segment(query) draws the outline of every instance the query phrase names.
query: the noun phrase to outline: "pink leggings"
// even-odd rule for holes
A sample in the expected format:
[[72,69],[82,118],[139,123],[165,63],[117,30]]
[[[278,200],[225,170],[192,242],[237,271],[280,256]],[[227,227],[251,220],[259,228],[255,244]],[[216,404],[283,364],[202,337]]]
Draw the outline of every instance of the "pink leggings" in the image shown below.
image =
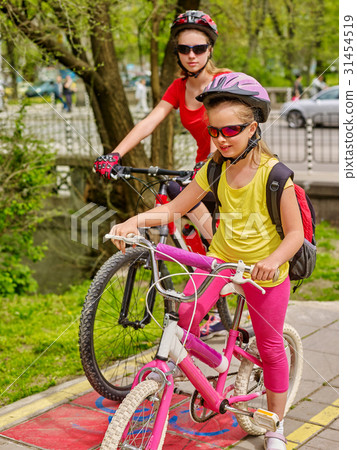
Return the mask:
[[[249,312],[256,338],[258,348],[263,364],[265,387],[273,392],[280,393],[287,391],[289,384],[289,369],[282,336],[285,317],[290,294],[290,281],[288,277],[284,282],[277,286],[264,288],[266,292],[265,296],[256,288],[249,283],[242,285],[245,294]],[[228,280],[216,276],[209,287],[198,300],[195,314],[190,331],[198,337],[200,330],[199,325],[205,316],[218,300],[219,293]],[[181,304],[179,310],[180,317],[179,325],[187,330],[190,324],[194,307],[194,302]],[[197,287],[205,280],[204,271],[197,269],[192,276]],[[193,294],[194,288],[191,279],[184,289],[185,294]],[[231,270],[225,270],[220,275],[232,275]]]

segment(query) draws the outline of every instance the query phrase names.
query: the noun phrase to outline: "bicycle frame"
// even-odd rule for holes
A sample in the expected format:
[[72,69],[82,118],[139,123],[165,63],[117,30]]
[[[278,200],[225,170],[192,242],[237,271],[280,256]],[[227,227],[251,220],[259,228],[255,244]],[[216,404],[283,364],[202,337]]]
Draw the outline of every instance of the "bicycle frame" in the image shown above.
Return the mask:
[[[139,383],[148,377],[152,371],[158,373],[162,376],[162,384],[160,388],[162,395],[157,417],[153,430],[152,437],[148,448],[156,449],[161,439],[162,426],[167,416],[174,391],[174,385],[173,376],[168,365],[164,360],[170,356],[174,361],[179,357],[178,366],[202,397],[204,401],[204,406],[208,408],[215,413],[222,414],[229,410],[236,413],[251,415],[251,413],[230,406],[235,403],[249,401],[265,394],[265,390],[246,395],[234,396],[227,399],[226,396],[232,387],[225,388],[226,381],[233,356],[237,358],[245,358],[262,368],[261,361],[238,346],[236,344],[239,333],[238,329],[241,313],[245,300],[244,296],[239,296],[236,313],[236,319],[233,327],[230,331],[223,355],[202,341],[197,337],[178,326],[177,322],[178,318],[175,313],[167,313],[164,320],[165,326],[161,341],[155,359],[142,367],[135,378],[132,389]],[[190,354],[219,372],[216,388],[212,386],[200,369],[192,361]]]
[[[152,320],[149,312],[153,310],[155,299],[155,291],[153,288],[149,294],[146,307],[142,319],[134,322],[128,320],[128,314],[130,307],[130,303],[138,264],[134,263],[129,268],[123,296],[122,305],[118,320],[118,324],[126,327],[130,326],[136,329],[140,329],[143,325],[147,325]],[[173,222],[157,227],[159,231],[159,243],[165,244],[169,235],[172,239],[176,247],[185,250],[189,250],[182,235]],[[125,167],[124,174],[111,176],[116,180],[122,178],[130,178],[130,173],[137,173],[148,174],[152,176],[187,176],[191,171],[173,171],[162,169],[152,167],[148,169],[137,169],[129,167]],[[167,178],[161,178],[159,182],[159,187],[158,191],[155,195],[154,207],[169,203],[169,199],[167,189]],[[151,264],[148,259],[147,264]]]
[[[233,357],[240,359],[245,358],[262,369],[262,361],[236,344],[239,334],[239,326],[245,301],[245,297],[239,288],[238,293],[238,300],[232,328],[229,333],[225,348],[221,353],[178,325],[179,317],[177,310],[179,301],[192,301],[202,294],[210,285],[211,277],[227,269],[235,269],[236,273],[228,278],[235,284],[251,283],[265,294],[265,290],[252,280],[243,277],[243,273],[252,271],[254,266],[246,266],[241,260],[237,264],[229,263],[218,263],[214,258],[200,255],[193,255],[187,251],[178,250],[164,244],[158,244],[156,248],[153,244],[140,236],[132,238],[106,235],[107,238],[115,238],[122,239],[127,243],[143,245],[149,251],[152,264],[153,279],[155,283],[155,289],[164,296],[165,302],[172,308],[164,314],[163,331],[155,359],[143,366],[136,375],[132,386],[132,390],[142,381],[146,379],[154,379],[158,387],[158,392],[150,397],[150,401],[159,402],[156,417],[149,442],[145,449],[154,449],[158,448],[174,391],[174,383],[173,372],[167,363],[169,356],[187,377],[203,400],[203,406],[211,410],[213,414],[223,414],[227,411],[248,416],[269,429],[275,431],[280,419],[275,413],[259,409],[253,412],[232,406],[236,403],[247,402],[266,394],[266,389],[242,395],[227,397],[233,386],[225,387]],[[195,262],[195,266],[208,271],[210,276],[207,276],[197,289],[197,293],[189,295],[182,294],[172,290],[166,290],[160,283],[158,264],[154,259],[174,259],[183,264],[188,264],[185,256]],[[218,372],[218,379],[214,387],[192,360],[191,355],[195,357]],[[126,438],[129,428],[128,424],[122,437]]]

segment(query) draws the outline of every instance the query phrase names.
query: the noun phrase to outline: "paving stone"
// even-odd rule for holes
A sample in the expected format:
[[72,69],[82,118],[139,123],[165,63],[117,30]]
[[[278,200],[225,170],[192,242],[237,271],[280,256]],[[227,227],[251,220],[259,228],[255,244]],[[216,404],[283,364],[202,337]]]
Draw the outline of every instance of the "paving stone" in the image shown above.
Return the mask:
[[319,435],[319,437],[327,440],[332,441],[338,442],[339,440],[339,434],[338,430],[334,430],[329,428],[325,428]]
[[290,418],[303,421],[303,422],[307,422],[308,421],[314,416],[320,412],[324,409],[324,405],[321,405],[320,403],[309,401],[308,402],[307,400],[302,402],[292,410],[289,413]]
[[317,302],[313,301],[309,302],[304,301],[302,302],[297,301],[293,302],[290,302],[287,316],[288,318],[292,316],[294,320],[292,322],[294,327],[298,327],[298,324],[312,325],[318,327],[323,327],[328,325],[335,321],[338,316],[338,302]]
[[233,448],[241,450],[252,450],[263,449],[264,441],[264,440],[263,436],[257,436],[259,437],[251,436],[247,436],[247,437],[237,443],[237,444],[229,448]]
[[6,439],[0,438],[0,450],[27,450],[36,448],[36,447],[24,445],[17,443],[15,443],[11,441]]
[[285,436],[287,436],[294,431],[304,424],[305,422],[300,420],[294,419],[287,416],[284,420],[284,432]]
[[340,418],[336,419],[333,423],[329,425],[329,428],[336,430],[339,430],[339,419]]
[[339,386],[339,376],[336,377],[332,380],[330,382],[331,385],[338,388]]
[[329,380],[334,378],[338,374],[339,366],[339,359],[338,355],[334,355],[323,353],[317,350],[312,350],[304,349],[304,368],[303,375],[304,379],[317,381],[321,385],[325,382]]
[[310,396],[309,397],[312,401],[317,402],[323,404],[331,404],[336,400],[339,398],[339,394],[338,389],[332,385],[330,386],[323,386],[316,392]]
[[321,329],[315,333],[303,339],[303,347],[305,351],[305,349],[314,350],[318,349],[319,352],[335,355],[339,355],[339,334],[338,330],[334,330],[328,327],[327,328]]
[[321,387],[321,382],[310,380],[305,380],[303,376],[296,396],[294,402],[294,404],[296,404],[300,401],[306,397],[308,397],[315,391]]
[[319,436],[317,436],[307,443],[299,447],[299,449],[302,448],[305,450],[339,450],[339,443],[335,441],[327,440],[329,439],[324,439]]

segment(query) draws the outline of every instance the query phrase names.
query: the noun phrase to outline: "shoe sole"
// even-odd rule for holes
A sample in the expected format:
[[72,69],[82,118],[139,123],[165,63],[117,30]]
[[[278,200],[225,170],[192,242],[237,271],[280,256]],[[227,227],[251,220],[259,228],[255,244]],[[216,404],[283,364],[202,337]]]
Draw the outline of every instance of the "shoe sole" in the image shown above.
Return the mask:
[[206,336],[204,336],[199,338],[203,341],[208,340],[213,337],[218,336],[219,336],[227,334],[227,332],[226,330],[223,330],[219,331],[210,333]]

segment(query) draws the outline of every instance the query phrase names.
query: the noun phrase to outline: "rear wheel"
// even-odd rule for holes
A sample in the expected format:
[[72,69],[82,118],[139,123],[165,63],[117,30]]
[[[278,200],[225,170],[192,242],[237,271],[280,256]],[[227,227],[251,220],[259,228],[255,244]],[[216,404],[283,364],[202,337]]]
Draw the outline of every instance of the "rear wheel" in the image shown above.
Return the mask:
[[[151,284],[152,275],[148,251],[138,248],[129,248],[125,255],[118,253],[112,256],[101,268],[92,282],[85,300],[80,319],[79,344],[81,360],[86,376],[93,387],[98,393],[106,398],[118,401],[123,399],[130,390],[133,379],[139,368],[153,359],[157,343],[161,335],[161,329],[152,319],[146,307],[146,295]],[[161,298],[156,298],[156,290],[152,288],[148,297],[149,309],[161,325],[164,313],[164,305]],[[160,271],[162,277],[168,274],[167,267],[160,262]],[[166,288],[172,288],[171,278],[167,278],[163,283]]]
[[304,126],[305,124],[305,120],[303,116],[300,111],[294,110],[293,110],[288,113],[287,118],[288,126],[291,128],[300,128]]
[[[284,342],[289,365],[289,384],[287,401],[285,409],[285,415],[293,403],[301,380],[303,365],[303,349],[301,339],[296,330],[288,324],[284,324],[283,334]],[[243,395],[264,389],[264,385],[263,370],[246,359],[243,359],[238,372],[234,389],[234,396]],[[260,435],[266,433],[265,429],[255,424],[250,417],[237,414],[237,420],[239,424],[245,432],[251,435]],[[242,402],[237,404],[237,407],[244,410],[253,411],[259,408],[267,409],[266,394],[250,402]],[[249,352],[255,356],[259,356],[256,344],[256,340],[254,336],[249,345]]]

